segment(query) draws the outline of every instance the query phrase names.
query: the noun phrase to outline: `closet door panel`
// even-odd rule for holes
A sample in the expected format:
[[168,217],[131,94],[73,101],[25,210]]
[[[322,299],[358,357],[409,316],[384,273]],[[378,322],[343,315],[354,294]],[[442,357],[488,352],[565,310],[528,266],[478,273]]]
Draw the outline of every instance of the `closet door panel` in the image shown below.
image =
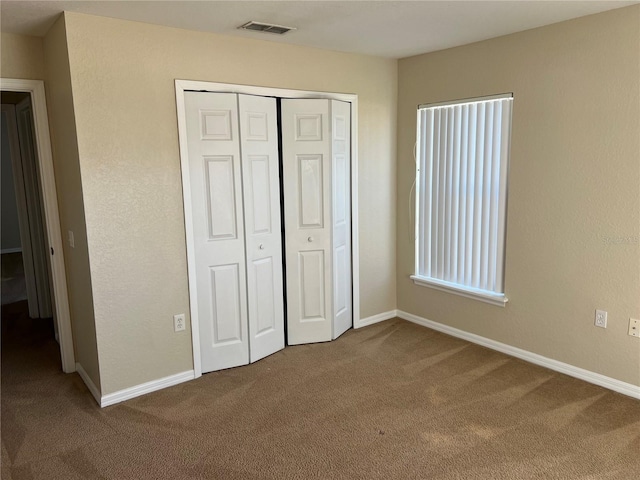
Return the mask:
[[282,99],[282,112],[283,179],[285,204],[285,225],[288,344],[298,344],[332,340],[332,274],[331,251],[331,155],[329,101],[312,99]]
[[242,178],[238,121],[237,98],[236,94],[225,94],[202,92],[185,92],[185,101],[194,244],[194,254],[196,262],[197,306],[200,334],[200,347],[203,373],[249,363],[249,347],[246,275],[245,244],[242,197]]
[[275,98],[239,95],[240,135],[243,180],[244,216],[247,269],[247,281],[250,361],[253,362],[284,348],[284,303],[281,228],[277,117],[277,107]]
[[333,279],[333,339],[338,337],[352,326],[352,288],[351,259],[351,207],[350,146],[350,104],[346,102],[331,100],[332,148],[332,170],[333,174],[332,191],[332,257]]

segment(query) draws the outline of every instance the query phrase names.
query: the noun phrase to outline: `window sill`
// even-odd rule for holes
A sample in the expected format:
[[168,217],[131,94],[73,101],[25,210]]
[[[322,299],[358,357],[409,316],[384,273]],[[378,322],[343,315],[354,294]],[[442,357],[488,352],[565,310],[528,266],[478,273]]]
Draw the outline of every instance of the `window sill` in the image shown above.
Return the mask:
[[491,292],[463,287],[459,285],[439,280],[415,275],[411,275],[410,277],[416,285],[423,286],[469,298],[477,300],[497,306],[504,307],[508,300],[504,294],[498,294]]

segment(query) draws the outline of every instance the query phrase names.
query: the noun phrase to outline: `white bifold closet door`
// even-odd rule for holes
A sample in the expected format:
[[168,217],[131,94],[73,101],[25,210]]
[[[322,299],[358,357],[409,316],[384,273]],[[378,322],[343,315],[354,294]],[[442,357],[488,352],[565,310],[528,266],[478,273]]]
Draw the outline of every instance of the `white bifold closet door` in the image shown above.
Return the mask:
[[238,95],[239,102],[241,150],[244,202],[245,239],[247,266],[247,285],[249,312],[250,362],[254,362],[284,348],[284,296],[280,196],[277,110],[275,98],[244,95]]
[[186,92],[185,96],[190,192],[192,213],[197,305],[202,373],[247,364],[284,348],[284,329],[280,203],[278,157],[277,114],[275,99],[223,93]]
[[329,341],[338,337],[352,325],[350,163],[350,103],[323,99],[283,99],[281,106],[284,193],[287,296],[287,327],[289,344]]

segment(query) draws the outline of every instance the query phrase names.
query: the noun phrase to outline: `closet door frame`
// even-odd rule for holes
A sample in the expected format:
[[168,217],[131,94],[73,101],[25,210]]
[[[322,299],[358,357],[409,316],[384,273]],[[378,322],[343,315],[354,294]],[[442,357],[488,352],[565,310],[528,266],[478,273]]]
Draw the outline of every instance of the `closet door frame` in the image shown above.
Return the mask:
[[308,98],[339,100],[351,103],[351,204],[352,292],[353,324],[356,329],[360,321],[359,294],[359,253],[358,228],[358,97],[354,94],[309,91],[198,81],[176,79],[175,84],[180,156],[183,193],[189,292],[193,358],[195,378],[201,377],[202,373],[199,331],[198,304],[196,285],[192,210],[188,155],[186,119],[184,96],[186,91],[195,91],[242,94],[270,97],[303,99]]

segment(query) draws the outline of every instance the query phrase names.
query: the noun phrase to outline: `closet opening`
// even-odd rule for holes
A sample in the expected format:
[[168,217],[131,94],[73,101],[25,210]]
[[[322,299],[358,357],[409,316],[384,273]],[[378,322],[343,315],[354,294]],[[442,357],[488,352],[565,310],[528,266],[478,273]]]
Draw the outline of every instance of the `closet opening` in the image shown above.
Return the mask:
[[176,80],[176,92],[187,247],[191,326],[195,377],[210,371],[251,363],[288,345],[334,340],[359,319],[357,211],[357,95],[293,90]]

